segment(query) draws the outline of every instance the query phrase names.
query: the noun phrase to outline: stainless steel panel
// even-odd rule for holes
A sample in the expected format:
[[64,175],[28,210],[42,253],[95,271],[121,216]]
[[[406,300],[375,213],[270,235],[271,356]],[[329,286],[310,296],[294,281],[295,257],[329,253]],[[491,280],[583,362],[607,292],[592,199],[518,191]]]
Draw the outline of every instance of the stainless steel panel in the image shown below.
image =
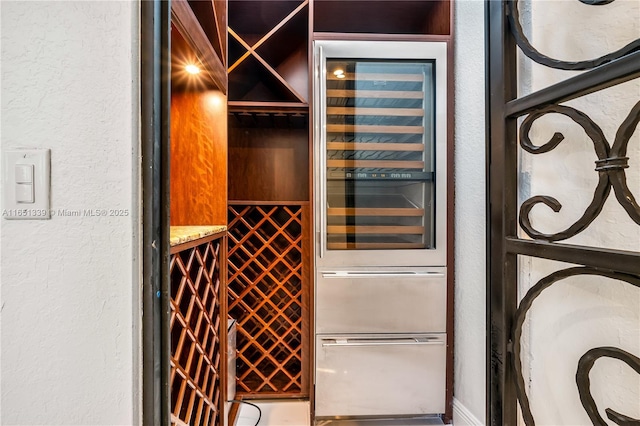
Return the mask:
[[387,417],[371,419],[367,418],[337,419],[320,419],[315,421],[314,426],[430,426],[445,425],[440,416],[432,416],[406,417],[400,417],[396,416],[392,418]]
[[[317,205],[322,206],[326,206],[326,187],[324,183],[326,182],[326,151],[324,151],[326,146],[326,133],[324,123],[324,119],[316,113],[314,116],[314,123],[315,135],[318,139],[318,143],[314,143],[319,151],[316,155],[317,163],[315,180],[320,186],[317,191],[319,199]],[[315,99],[322,99],[326,91],[325,87],[326,81],[326,68],[322,65],[324,61],[323,49],[320,45],[316,53],[317,63],[316,78],[313,80],[319,82],[314,89]],[[326,215],[323,214],[318,217],[319,225],[320,245],[318,255],[320,259],[324,257],[326,244]]]
[[445,424],[439,416],[435,415],[427,415],[429,416],[407,417],[404,416],[400,417],[396,416],[392,418],[386,417],[373,419],[369,418],[331,419],[320,419],[315,421],[314,426],[432,426],[443,425]]
[[316,417],[408,415],[418,415],[443,413],[445,409],[445,375],[446,347],[444,334],[428,334],[388,336],[378,334],[366,336],[358,335],[318,336],[316,343],[316,392],[315,410]]
[[373,269],[346,271],[336,270],[318,272],[316,283],[316,333],[407,333],[446,332],[446,268],[415,268],[389,270]]

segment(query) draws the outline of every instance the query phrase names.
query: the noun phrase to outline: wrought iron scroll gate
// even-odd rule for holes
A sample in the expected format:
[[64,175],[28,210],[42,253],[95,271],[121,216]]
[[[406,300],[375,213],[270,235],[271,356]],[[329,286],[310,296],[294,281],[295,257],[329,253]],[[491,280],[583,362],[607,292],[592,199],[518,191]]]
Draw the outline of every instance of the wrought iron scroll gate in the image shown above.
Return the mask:
[[[535,413],[531,410],[525,387],[520,355],[523,322],[533,302],[546,288],[566,278],[577,276],[600,276],[640,288],[640,253],[558,242],[574,236],[588,228],[600,213],[605,200],[617,201],[635,224],[640,225],[640,207],[629,187],[625,170],[639,165],[640,158],[629,161],[626,155],[630,137],[640,132],[640,98],[619,127],[614,141],[608,141],[598,125],[584,113],[562,103],[639,78],[640,74],[640,38],[617,51],[593,60],[569,62],[544,56],[526,39],[519,21],[517,1],[488,0],[486,4],[487,52],[487,106],[488,238],[489,251],[487,298],[488,319],[487,348],[487,423],[493,425],[516,425],[519,404],[526,426],[535,425]],[[563,231],[551,234],[544,233],[533,226],[529,218],[532,206],[542,203],[557,212],[561,206],[555,198],[536,195],[518,205],[518,158],[521,149],[531,153],[541,153],[553,150],[564,138],[559,132],[546,144],[536,145],[528,137],[531,124],[543,115],[554,113],[566,116],[582,127],[594,146],[597,159],[595,166],[598,182],[592,201],[580,219]],[[595,361],[602,357],[614,358],[625,363],[640,374],[640,358],[616,347],[596,347],[584,354],[576,368],[576,384],[582,405],[594,425],[606,425],[596,406],[590,390],[589,372]],[[585,72],[546,88],[519,98],[517,92],[517,49],[537,63],[554,69],[581,70]],[[518,256],[556,260],[580,266],[559,270],[538,281],[518,303]],[[621,425],[639,425],[640,421],[607,408],[606,414],[612,422]],[[597,6],[607,4],[614,0],[579,0],[598,13]]]

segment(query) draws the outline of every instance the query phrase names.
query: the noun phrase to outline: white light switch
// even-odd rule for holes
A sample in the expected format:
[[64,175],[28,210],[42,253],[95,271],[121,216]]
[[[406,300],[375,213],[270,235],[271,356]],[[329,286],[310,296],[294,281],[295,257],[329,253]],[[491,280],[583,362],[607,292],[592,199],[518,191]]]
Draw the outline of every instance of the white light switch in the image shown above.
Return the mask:
[[17,164],[15,167],[15,175],[16,183],[20,184],[21,183],[28,183],[33,184],[33,171],[34,167],[33,164]]
[[34,203],[34,189],[32,183],[16,183],[16,202],[22,204],[30,204]]
[[15,149],[2,151],[2,162],[3,196],[2,217],[6,219],[50,219],[50,161],[51,155],[49,149]]

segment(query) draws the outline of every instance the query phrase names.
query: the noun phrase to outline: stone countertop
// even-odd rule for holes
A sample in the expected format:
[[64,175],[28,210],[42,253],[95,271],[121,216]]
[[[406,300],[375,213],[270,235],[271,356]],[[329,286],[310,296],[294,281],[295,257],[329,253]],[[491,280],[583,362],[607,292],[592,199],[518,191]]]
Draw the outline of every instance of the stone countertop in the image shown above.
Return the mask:
[[206,237],[210,235],[225,231],[228,228],[224,225],[211,225],[207,226],[170,226],[170,245],[171,247]]

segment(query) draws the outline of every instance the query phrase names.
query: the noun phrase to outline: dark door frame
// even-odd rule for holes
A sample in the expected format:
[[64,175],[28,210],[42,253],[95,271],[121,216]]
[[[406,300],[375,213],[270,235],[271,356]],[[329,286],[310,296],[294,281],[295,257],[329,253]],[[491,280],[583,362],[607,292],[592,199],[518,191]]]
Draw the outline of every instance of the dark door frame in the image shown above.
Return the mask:
[[140,114],[142,185],[142,369],[142,421],[145,426],[170,426],[169,362],[170,344],[169,321],[169,168],[170,108],[170,63],[171,1],[153,0],[142,0],[140,6]]
[[[554,202],[545,196],[534,197],[518,205],[518,153],[521,148],[530,152],[537,150],[518,139],[518,133],[537,116],[571,110],[559,104],[640,77],[640,38],[617,51],[590,61],[568,62],[543,56],[529,43],[519,24],[517,0],[486,0],[485,7],[487,121],[486,125],[487,159],[487,313],[486,425],[517,425],[518,405],[522,408],[525,424],[533,425],[534,421],[523,387],[524,383],[518,361],[521,322],[530,302],[547,286],[570,275],[599,275],[620,280],[640,287],[640,253],[571,244],[559,242],[585,229],[600,212],[596,207],[591,217],[581,217],[572,231],[551,235],[537,234],[528,221],[527,204],[544,203],[552,208]],[[594,200],[603,204],[610,191],[623,206],[633,220],[640,225],[640,209],[626,186],[624,171],[626,164],[626,146],[619,147],[617,139],[615,145],[603,149],[596,164],[600,185],[607,188],[594,195]],[[532,60],[547,67],[568,70],[581,70],[585,72],[538,91],[519,98],[517,92],[517,48]],[[557,260],[583,266],[560,270],[539,281],[519,306],[517,290],[517,262],[520,255]],[[588,369],[585,383],[578,380],[578,390],[584,407],[594,424],[605,424],[598,414],[592,398],[588,402]],[[602,356],[618,358],[640,372],[640,365],[616,348],[604,355],[592,349],[585,354],[587,364]],[[635,119],[640,120],[640,101],[622,126],[632,127]],[[606,5],[611,0],[579,0],[590,6]],[[518,229],[523,229],[531,239],[518,238]],[[529,116],[519,130],[517,119],[524,116]],[[551,151],[555,146],[549,143],[544,148]],[[597,143],[603,148],[606,139]],[[588,116],[581,125],[587,124]]]

